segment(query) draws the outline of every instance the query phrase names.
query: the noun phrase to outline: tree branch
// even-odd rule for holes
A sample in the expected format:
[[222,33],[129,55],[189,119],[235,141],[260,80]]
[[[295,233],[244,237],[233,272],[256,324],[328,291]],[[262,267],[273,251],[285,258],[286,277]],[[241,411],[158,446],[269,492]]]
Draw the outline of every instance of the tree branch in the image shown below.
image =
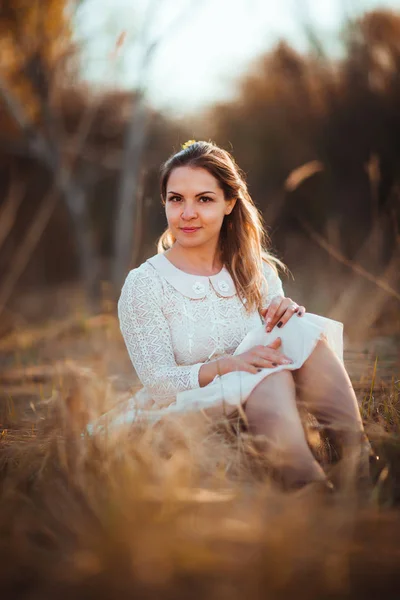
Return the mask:
[[56,190],[53,188],[44,199],[31,225],[27,234],[15,254],[9,270],[3,279],[0,291],[0,316],[3,311],[12,293],[17,282],[27,265],[44,231],[56,205]]
[[4,243],[14,224],[16,215],[23,198],[25,190],[25,185],[23,185],[21,181],[17,181],[12,179],[7,197],[0,209],[0,250]]
[[0,74],[0,96],[2,97],[7,108],[14,120],[22,131],[27,134],[33,130],[33,124],[29,120],[26,115],[26,114],[17,98],[11,93],[7,84]]
[[[314,241],[329,254],[339,262],[350,268],[356,273],[385,291],[386,293],[400,301],[400,294],[394,289],[384,280],[376,277],[370,273],[359,264],[345,257],[340,251],[335,248],[322,236],[315,231],[307,221],[299,217],[296,217],[301,225]],[[396,261],[398,257],[394,256],[392,260]]]

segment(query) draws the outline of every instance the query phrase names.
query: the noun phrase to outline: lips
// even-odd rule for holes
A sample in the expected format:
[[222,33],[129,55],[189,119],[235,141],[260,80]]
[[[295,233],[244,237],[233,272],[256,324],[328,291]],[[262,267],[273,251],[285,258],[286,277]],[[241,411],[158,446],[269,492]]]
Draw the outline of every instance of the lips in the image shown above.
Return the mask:
[[188,228],[181,228],[181,232],[182,231],[186,233],[192,233],[197,231],[201,228],[199,227],[194,227],[196,228],[190,227],[192,228],[186,227]]

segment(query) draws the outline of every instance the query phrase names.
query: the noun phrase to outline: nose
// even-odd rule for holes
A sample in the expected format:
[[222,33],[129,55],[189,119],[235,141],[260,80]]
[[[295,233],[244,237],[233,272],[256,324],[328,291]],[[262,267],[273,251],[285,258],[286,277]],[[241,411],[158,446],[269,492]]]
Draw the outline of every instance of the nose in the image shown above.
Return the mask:
[[193,204],[186,202],[183,207],[183,210],[181,214],[182,219],[187,220],[191,220],[197,217],[197,213]]

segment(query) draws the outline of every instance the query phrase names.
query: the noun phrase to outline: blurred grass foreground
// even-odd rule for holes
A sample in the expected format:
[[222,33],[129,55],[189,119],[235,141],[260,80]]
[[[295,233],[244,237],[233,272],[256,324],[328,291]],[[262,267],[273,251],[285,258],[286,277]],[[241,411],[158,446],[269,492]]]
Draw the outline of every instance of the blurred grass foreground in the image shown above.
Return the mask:
[[[373,490],[360,506],[351,482],[333,501],[313,494],[297,495],[281,492],[268,476],[268,466],[244,432],[225,420],[211,425],[201,413],[165,419],[153,426],[141,424],[90,436],[85,433],[86,422],[133,393],[130,367],[114,315],[104,313],[96,317],[79,316],[14,333],[2,339],[0,350],[9,363],[1,372],[2,393],[0,475],[0,573],[3,597],[10,598],[229,598],[396,598],[399,590],[400,478],[399,380],[388,376],[394,358],[389,352],[382,378],[373,347],[346,352],[368,433],[379,460],[373,464]],[[329,468],[329,452],[314,422],[304,421],[310,443],[318,459]]]
[[[175,119],[154,109],[140,77],[136,89],[96,88],[82,78],[84,49],[74,36],[74,22],[85,2],[5,0],[0,4],[0,191],[0,597],[19,600],[82,599],[271,598],[275,600],[394,599],[400,598],[400,288],[400,142],[400,15],[393,11],[371,11],[344,25],[341,57],[333,60],[314,31],[310,33],[310,51],[301,55],[283,41],[259,58],[237,82],[236,96],[187,119]],[[89,436],[85,427],[90,420],[130,396],[138,385],[118,328],[115,302],[127,271],[155,252],[154,241],[165,226],[158,190],[158,166],[184,139],[212,139],[231,150],[248,177],[250,191],[266,222],[275,247],[295,276],[295,282],[284,280],[285,292],[310,310],[345,322],[345,361],[360,403],[365,426],[378,460],[372,463],[373,488],[360,503],[349,471],[343,491],[329,500],[318,495],[282,493],[271,481],[268,463],[238,423],[209,423],[201,413]],[[341,469],[322,432],[307,414],[303,421],[312,450],[326,469]],[[122,32],[110,54],[111,72],[127,38]],[[138,73],[150,72],[154,46],[150,41]]]

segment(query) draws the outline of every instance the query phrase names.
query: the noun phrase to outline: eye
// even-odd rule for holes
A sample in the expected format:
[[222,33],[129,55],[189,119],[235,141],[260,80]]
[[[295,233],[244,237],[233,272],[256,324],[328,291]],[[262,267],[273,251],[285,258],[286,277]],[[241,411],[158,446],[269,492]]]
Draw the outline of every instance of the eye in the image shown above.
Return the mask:
[[174,202],[181,201],[181,197],[177,196],[170,196],[168,199],[169,202]]
[[[199,198],[199,202],[204,203],[213,202],[213,199],[207,196],[202,196]],[[201,201],[205,200],[204,201],[204,202]]]

